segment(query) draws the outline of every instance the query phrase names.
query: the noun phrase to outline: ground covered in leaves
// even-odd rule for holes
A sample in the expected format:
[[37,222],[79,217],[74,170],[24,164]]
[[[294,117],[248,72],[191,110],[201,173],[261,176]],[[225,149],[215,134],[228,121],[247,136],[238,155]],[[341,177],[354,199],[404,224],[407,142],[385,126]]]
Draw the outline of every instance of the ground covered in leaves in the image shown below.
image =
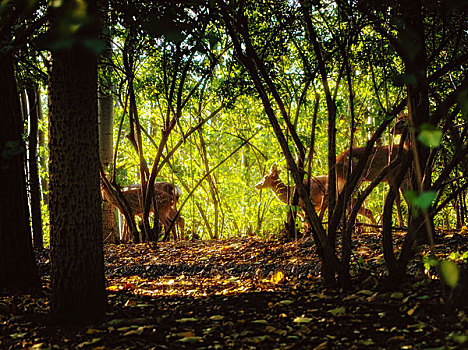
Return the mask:
[[[53,326],[48,323],[49,264],[47,251],[39,252],[44,289],[30,295],[23,295],[0,292],[0,349],[176,349],[180,348],[217,349],[455,349],[468,348],[468,311],[451,303],[451,290],[438,279],[424,271],[422,260],[423,249],[409,267],[410,276],[406,282],[395,290],[384,289],[385,269],[378,234],[364,233],[355,239],[355,254],[351,266],[355,288],[349,291],[325,289],[319,279],[319,266],[313,243],[308,238],[290,243],[260,240],[255,238],[212,241],[201,241],[162,243],[155,248],[145,244],[105,245],[105,257],[109,310],[104,321],[90,326],[69,328]],[[468,250],[468,238],[458,235],[439,237],[435,249],[437,256],[461,259],[462,253]]]

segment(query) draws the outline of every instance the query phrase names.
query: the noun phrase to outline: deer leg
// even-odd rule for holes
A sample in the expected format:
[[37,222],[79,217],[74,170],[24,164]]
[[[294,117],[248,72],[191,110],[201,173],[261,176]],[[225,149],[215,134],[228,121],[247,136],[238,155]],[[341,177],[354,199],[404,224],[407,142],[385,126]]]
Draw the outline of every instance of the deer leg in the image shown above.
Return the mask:
[[177,233],[175,225],[175,222],[170,224],[172,224],[172,229],[171,229],[173,236],[174,241],[177,241],[178,240]]
[[163,224],[164,226],[164,234],[163,241],[169,241],[169,233],[170,233],[168,229],[170,226],[170,220],[164,220]]
[[325,195],[322,199],[322,204],[321,202],[319,216],[320,221],[322,221],[326,208],[327,210],[328,205],[327,200],[326,202]]
[[177,221],[177,226],[178,224],[180,238],[181,240],[185,240],[185,231],[184,233],[185,225],[185,220],[179,215]]
[[126,219],[124,219],[124,227],[123,229],[121,241],[124,242],[128,242],[130,238],[130,229]]

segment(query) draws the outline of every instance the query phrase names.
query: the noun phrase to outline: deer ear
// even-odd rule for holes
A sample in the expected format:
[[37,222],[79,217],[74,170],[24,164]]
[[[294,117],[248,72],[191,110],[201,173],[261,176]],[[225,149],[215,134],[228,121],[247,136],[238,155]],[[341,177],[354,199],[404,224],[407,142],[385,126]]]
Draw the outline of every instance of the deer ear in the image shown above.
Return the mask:
[[271,166],[270,171],[271,173],[276,172],[277,172],[277,164],[275,163]]

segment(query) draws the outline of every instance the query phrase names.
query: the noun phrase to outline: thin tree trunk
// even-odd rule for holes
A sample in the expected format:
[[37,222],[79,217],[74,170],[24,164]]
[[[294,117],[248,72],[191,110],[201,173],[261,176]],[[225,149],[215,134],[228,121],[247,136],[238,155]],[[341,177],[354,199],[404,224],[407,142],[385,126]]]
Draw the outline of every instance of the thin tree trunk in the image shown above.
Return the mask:
[[213,178],[210,173],[209,164],[206,148],[206,143],[203,136],[202,128],[198,128],[198,132],[200,140],[200,147],[201,155],[206,173],[208,174],[207,179],[209,186],[211,196],[214,207],[214,231],[210,239],[218,239],[219,234],[218,233],[219,227],[218,223],[219,215],[219,204],[217,191],[217,187]]
[[[46,143],[46,136],[44,131],[42,128],[38,128],[38,138],[39,150],[43,150],[39,155],[39,160],[40,168],[42,172],[46,172],[48,167],[48,159],[45,150],[47,146]],[[42,200],[44,205],[48,207],[49,203],[49,198],[48,177],[44,175],[40,177]],[[38,107],[38,119],[43,122],[47,122],[47,120],[44,116],[42,112],[42,105],[40,97],[40,88],[38,91],[37,109]]]
[[38,134],[39,107],[38,100],[40,99],[38,86],[36,87],[27,89],[27,94],[29,105],[29,140],[28,144],[29,160],[29,176],[30,198],[31,216],[33,240],[35,248],[43,248],[43,234],[42,223],[41,202],[40,183],[37,156]]
[[[112,38],[110,34],[110,28],[108,24],[107,12],[108,4],[103,7],[102,15],[106,20],[107,36],[102,36],[106,43],[106,48],[101,57],[101,69],[103,78],[100,83],[99,89],[98,104],[99,134],[99,151],[101,164],[107,175],[113,160],[113,103],[112,68],[111,64],[112,58]],[[120,240],[118,227],[115,225],[114,208],[110,202],[103,201],[102,210],[103,238],[105,242],[114,243],[118,243]]]

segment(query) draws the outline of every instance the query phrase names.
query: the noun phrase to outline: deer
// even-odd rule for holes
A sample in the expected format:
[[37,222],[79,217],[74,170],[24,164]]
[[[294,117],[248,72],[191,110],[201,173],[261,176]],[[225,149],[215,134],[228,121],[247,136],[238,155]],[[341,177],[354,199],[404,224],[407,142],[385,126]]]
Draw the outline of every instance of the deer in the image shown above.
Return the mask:
[[[277,199],[284,203],[289,204],[296,186],[289,186],[283,183],[279,177],[281,170],[277,168],[277,164],[276,163],[271,166],[269,171],[255,186],[256,189],[271,189]],[[310,199],[314,204],[314,208],[317,213],[320,220],[322,220],[325,211],[328,207],[328,202],[327,198],[328,192],[328,175],[310,177]],[[359,210],[359,214],[367,217],[375,226],[376,222],[372,213],[369,209],[362,207]],[[299,214],[303,222],[305,218],[305,213],[302,200],[300,198],[298,205],[302,210]],[[339,183],[339,190],[343,189],[344,183]],[[307,185],[309,179],[304,179],[304,185]]]
[[[172,232],[174,240],[177,240],[177,233],[175,227],[175,223],[179,226],[181,238],[183,237],[184,225],[184,220],[176,209],[176,204],[182,191],[176,186],[167,182],[155,182],[154,191],[153,195],[157,205],[159,214],[159,221],[163,224],[166,231],[165,237],[168,237],[168,230],[171,226],[172,222],[175,220],[174,224],[172,225]],[[134,216],[143,217],[143,210],[141,202],[141,184],[135,184],[122,188],[122,193],[125,197],[131,209],[131,215]],[[110,190],[103,184],[101,184],[101,192],[103,199],[109,202],[113,205],[123,214],[124,211]],[[129,228],[127,222],[125,222],[122,240],[125,241],[129,240],[130,236]],[[153,205],[151,205],[150,212],[154,212]]]
[[[405,157],[410,147],[407,137],[402,144],[396,145],[377,146],[373,147],[365,165],[363,171],[359,180],[358,185],[363,182],[372,182],[381,172],[387,166],[399,156]],[[365,152],[365,147],[357,147],[355,148],[346,150],[337,156],[336,161],[336,172],[338,187],[343,188],[346,183],[350,163],[352,168],[356,168],[359,161],[363,156]],[[407,129],[407,121],[408,117],[405,113],[400,113],[391,132],[394,134],[403,134]],[[388,183],[391,188],[397,188],[395,180],[397,176],[402,170],[402,164],[396,166],[386,174],[382,181]],[[404,176],[403,180],[399,186],[400,193],[405,191],[411,189],[411,182],[409,170]],[[400,224],[403,222],[401,214],[400,201],[396,200]],[[352,154],[351,162],[349,161]]]
[[[373,181],[387,165],[398,157],[400,153],[404,157],[409,149],[409,142],[407,138],[403,144],[397,145],[377,146],[373,147],[361,176],[360,181]],[[337,181],[344,185],[347,179],[346,179],[350,162],[349,161],[350,154],[352,154],[351,167],[355,168],[360,159],[364,156],[365,147],[356,147],[358,148],[348,149],[341,153],[336,159],[336,167]],[[405,113],[400,113],[391,132],[394,134],[402,134],[407,128],[407,121],[408,117]],[[395,186],[394,179],[401,169],[401,165],[389,171],[382,181],[387,183],[391,186]],[[399,189],[406,189],[409,185],[409,180],[406,175]]]

